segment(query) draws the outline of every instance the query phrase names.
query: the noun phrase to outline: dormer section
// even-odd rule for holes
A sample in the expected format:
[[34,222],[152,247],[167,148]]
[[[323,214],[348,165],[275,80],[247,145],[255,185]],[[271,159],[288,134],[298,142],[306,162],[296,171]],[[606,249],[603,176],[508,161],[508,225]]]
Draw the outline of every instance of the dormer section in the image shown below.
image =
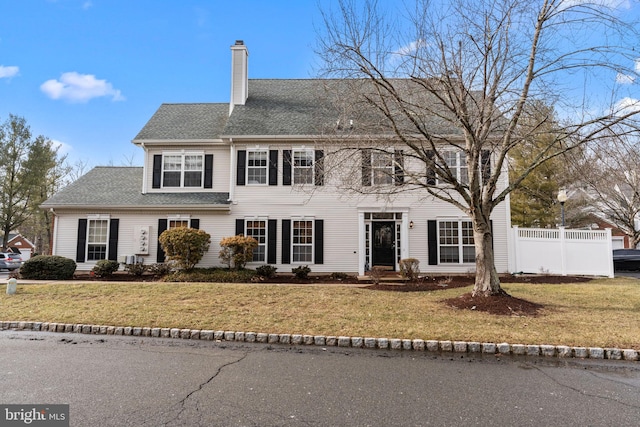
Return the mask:
[[229,115],[231,115],[233,108],[237,105],[244,105],[248,96],[248,51],[242,40],[237,40],[234,45],[231,46],[232,60],[231,79],[231,98],[229,108]]

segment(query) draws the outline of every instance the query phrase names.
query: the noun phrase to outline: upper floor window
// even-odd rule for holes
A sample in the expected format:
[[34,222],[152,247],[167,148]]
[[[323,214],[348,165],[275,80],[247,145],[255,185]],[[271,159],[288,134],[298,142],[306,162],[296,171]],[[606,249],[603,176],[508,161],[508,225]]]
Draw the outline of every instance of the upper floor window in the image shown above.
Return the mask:
[[247,151],[247,180],[248,184],[267,184],[268,168],[268,154],[267,150],[262,150],[258,151]]
[[183,154],[185,155],[163,155],[163,187],[202,187],[203,171],[203,155]]
[[213,155],[207,155],[196,153],[167,153],[160,155],[154,155],[153,160],[153,177],[152,188],[212,188]]
[[462,184],[468,184],[469,180],[468,171],[467,158],[465,152],[460,150],[454,151],[445,151],[442,155],[447,167],[451,172],[458,182]]
[[404,181],[403,156],[402,150],[395,150],[392,152],[380,150],[364,149],[362,152],[362,185],[367,186],[376,185],[401,185]]
[[305,149],[303,150],[293,150],[293,180],[294,184],[314,184],[314,150],[309,150]]

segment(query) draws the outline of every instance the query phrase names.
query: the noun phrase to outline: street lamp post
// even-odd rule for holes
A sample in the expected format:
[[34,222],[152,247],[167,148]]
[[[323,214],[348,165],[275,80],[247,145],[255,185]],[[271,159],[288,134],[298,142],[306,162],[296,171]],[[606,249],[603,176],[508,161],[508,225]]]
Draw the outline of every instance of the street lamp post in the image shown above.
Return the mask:
[[559,190],[557,197],[557,199],[560,203],[561,207],[561,225],[564,229],[565,225],[565,214],[564,205],[568,197],[565,189],[564,188]]

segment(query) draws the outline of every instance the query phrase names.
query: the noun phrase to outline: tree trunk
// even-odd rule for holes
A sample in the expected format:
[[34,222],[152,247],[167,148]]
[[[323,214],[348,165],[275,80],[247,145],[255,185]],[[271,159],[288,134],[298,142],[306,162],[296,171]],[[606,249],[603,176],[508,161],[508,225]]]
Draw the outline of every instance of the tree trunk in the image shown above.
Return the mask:
[[476,269],[475,284],[472,293],[472,297],[481,296],[486,297],[496,295],[502,295],[507,294],[502,290],[496,268],[495,268],[491,226],[485,221],[474,221],[474,233],[475,251]]

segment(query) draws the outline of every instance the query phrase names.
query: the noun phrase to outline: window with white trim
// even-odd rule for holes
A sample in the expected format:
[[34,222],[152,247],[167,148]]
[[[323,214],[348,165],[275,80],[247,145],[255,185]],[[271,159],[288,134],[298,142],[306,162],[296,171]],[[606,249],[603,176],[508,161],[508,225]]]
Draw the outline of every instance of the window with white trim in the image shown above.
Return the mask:
[[468,175],[468,168],[466,156],[465,152],[461,150],[449,151],[445,151],[441,154],[446,164],[446,165],[458,182],[464,184],[468,184],[469,180]]
[[188,219],[168,219],[167,225],[167,229],[180,228],[189,228],[190,226],[190,220]]
[[162,187],[181,187],[198,188],[203,186],[204,154],[191,154],[187,153],[183,154],[175,153],[177,154],[163,154],[162,169]]
[[389,185],[394,183],[394,154],[392,153],[381,151],[372,151],[371,164],[373,185]]
[[293,165],[293,180],[294,184],[314,184],[314,150],[310,149],[300,149],[298,150],[293,150]]
[[267,184],[268,168],[268,150],[253,150],[251,151],[247,151],[247,184]]
[[298,220],[294,219],[292,222],[292,262],[297,263],[313,263],[313,246],[314,230],[313,228],[314,220]]
[[475,251],[473,229],[471,221],[460,221],[453,220],[449,221],[439,221],[438,225],[439,263],[471,263],[475,262]]
[[87,261],[95,261],[107,259],[107,251],[109,224],[109,219],[88,219],[87,236]]
[[245,220],[245,236],[254,238],[258,242],[258,246],[253,250],[253,262],[266,262],[267,227],[267,221],[264,219],[257,219],[253,220]]

